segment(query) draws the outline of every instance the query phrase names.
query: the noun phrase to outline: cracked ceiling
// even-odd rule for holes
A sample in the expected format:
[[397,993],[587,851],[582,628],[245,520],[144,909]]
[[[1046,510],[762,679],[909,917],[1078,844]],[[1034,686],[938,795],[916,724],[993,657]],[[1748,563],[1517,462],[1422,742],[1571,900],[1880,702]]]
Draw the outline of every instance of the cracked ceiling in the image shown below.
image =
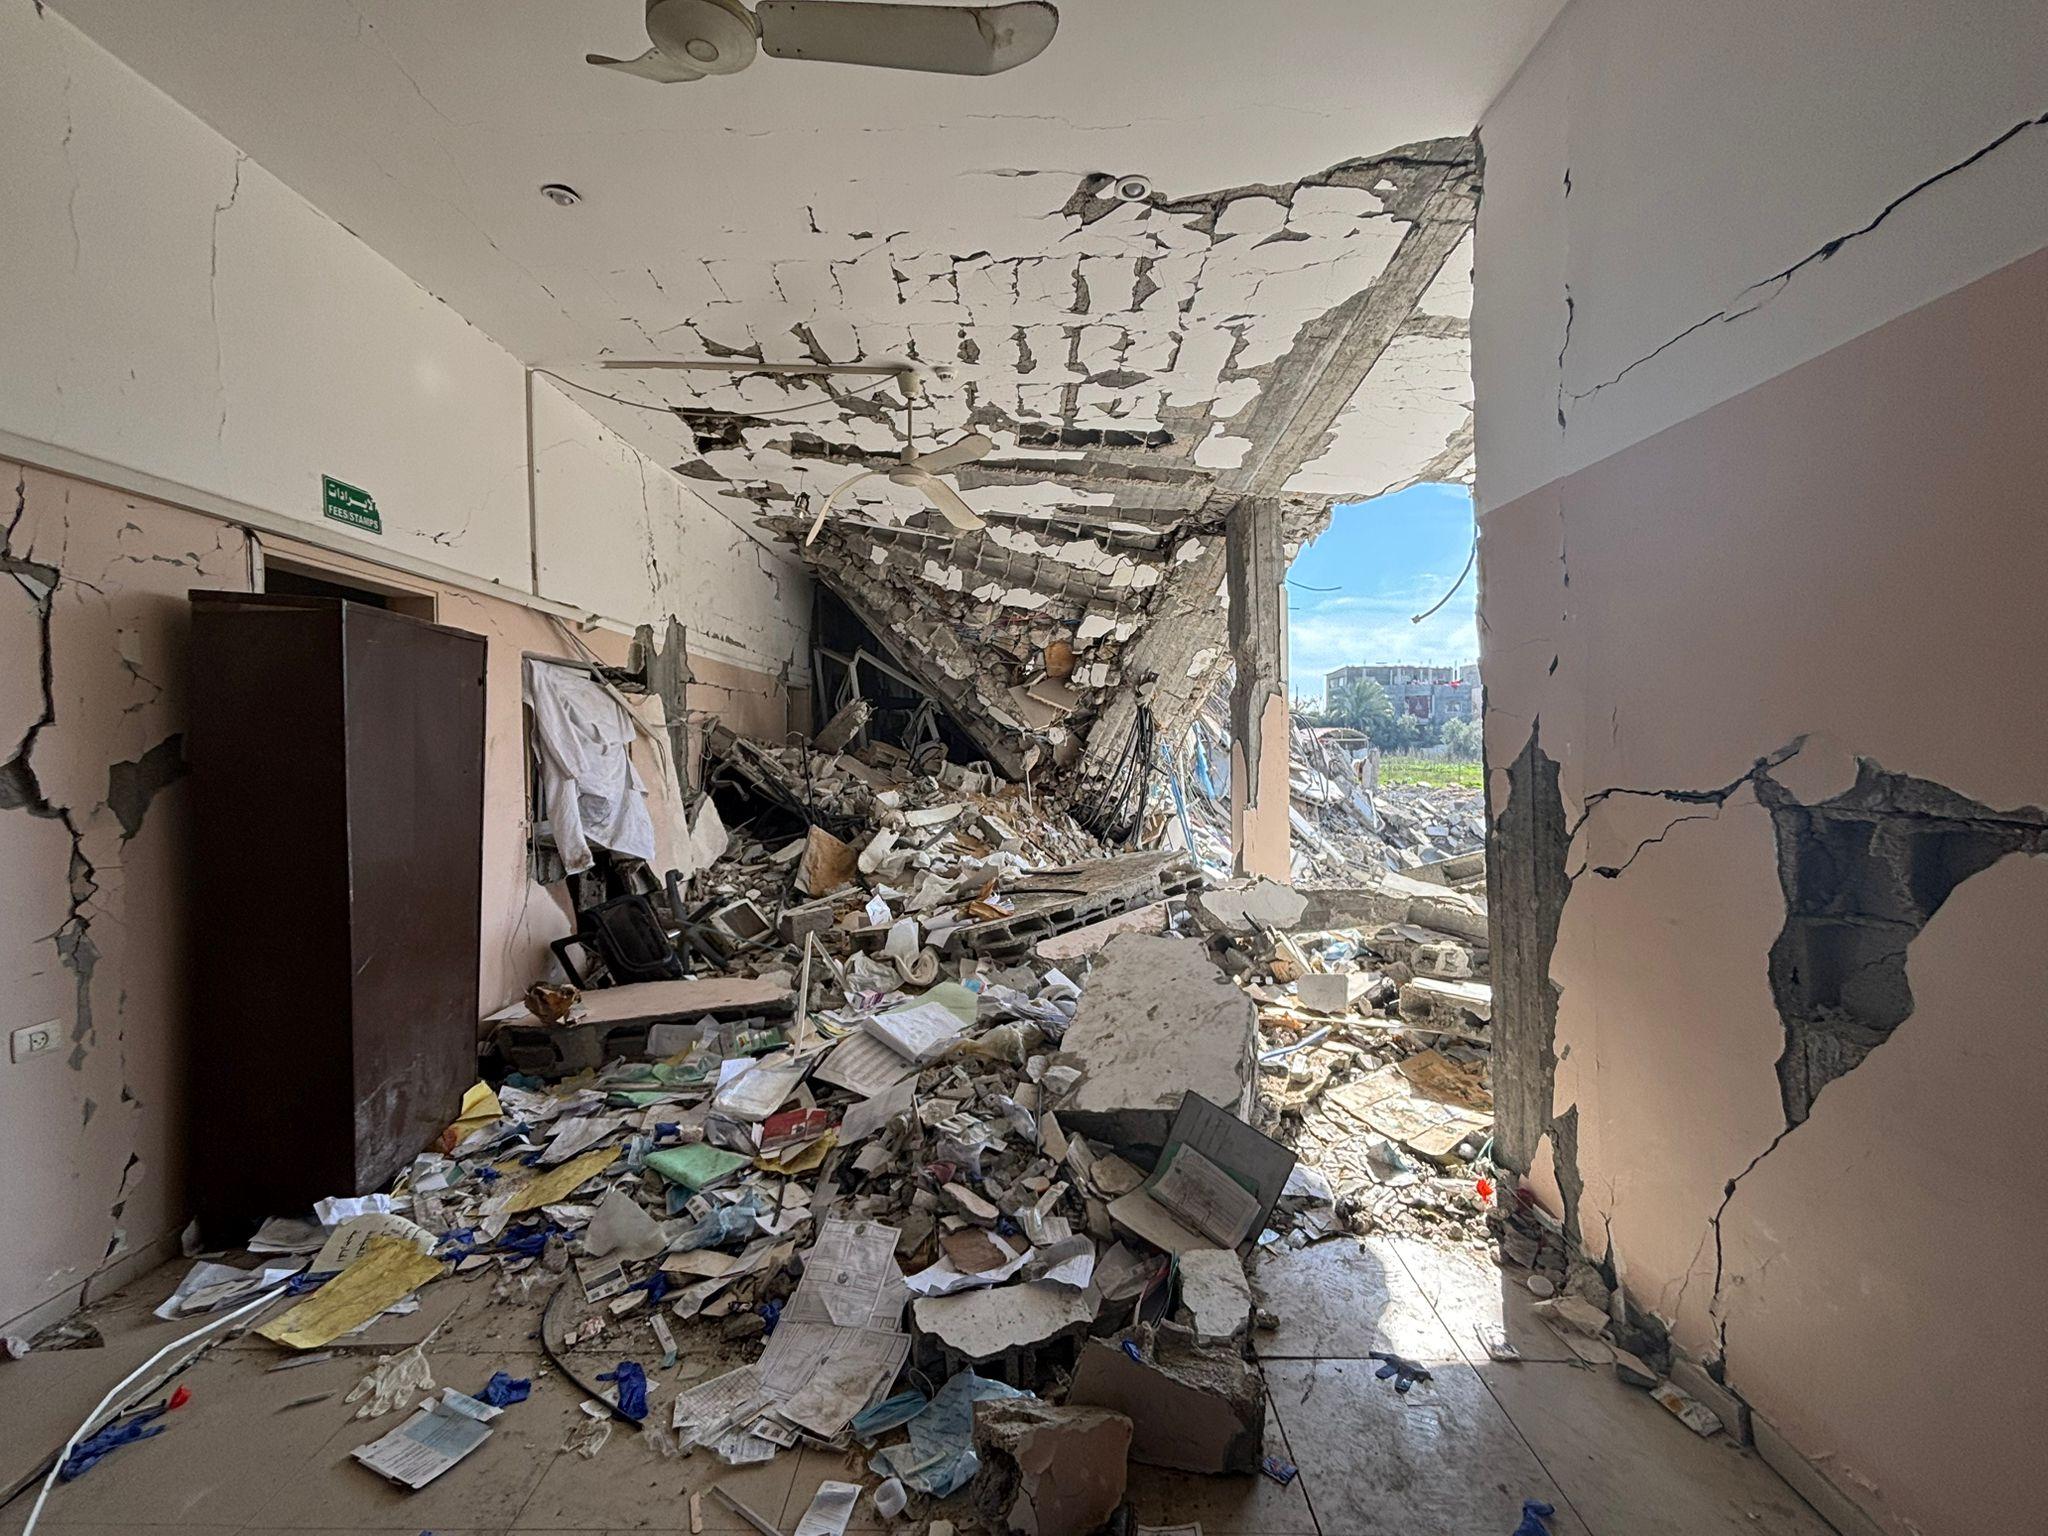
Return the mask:
[[[1069,3],[1053,48],[1014,75],[971,80],[783,63],[727,79],[663,88],[582,67],[580,54],[631,43],[639,5],[285,0],[57,0],[56,8],[222,132],[744,527],[795,543],[808,505],[906,448],[903,401],[888,379],[747,373],[746,362],[915,360],[935,373],[913,422],[919,451],[980,429],[996,450],[951,478],[989,528],[963,537],[937,522],[918,493],[876,478],[842,501],[809,557],[814,568],[934,691],[1000,768],[1107,763],[1143,702],[1171,732],[1223,665],[1221,529],[1230,506],[1250,496],[1280,501],[1289,545],[1313,533],[1333,502],[1470,474],[1469,242],[1479,168],[1468,130],[1557,7],[1484,0],[1454,29],[1411,0],[1302,0],[1284,28],[1222,0]],[[607,358],[731,358],[733,375],[605,369]],[[1046,643],[1061,637],[1078,651],[1064,689],[1042,681]],[[1370,79],[1326,41],[1339,31],[1375,39]],[[566,212],[536,195],[542,181],[569,181],[585,200]]]

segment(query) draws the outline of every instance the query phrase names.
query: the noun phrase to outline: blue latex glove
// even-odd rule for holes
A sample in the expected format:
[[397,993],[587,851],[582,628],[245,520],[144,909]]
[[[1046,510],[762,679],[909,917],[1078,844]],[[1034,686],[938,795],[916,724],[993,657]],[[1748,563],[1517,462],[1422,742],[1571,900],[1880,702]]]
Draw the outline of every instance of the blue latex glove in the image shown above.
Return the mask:
[[1553,1505],[1535,1500],[1526,1500],[1522,1507],[1522,1519],[1510,1536],[1550,1536],[1546,1521],[1555,1513]]
[[1433,1378],[1426,1367],[1391,1352],[1371,1351],[1368,1357],[1383,1362],[1374,1375],[1381,1380],[1394,1379],[1396,1392],[1405,1395],[1416,1381],[1428,1382]]

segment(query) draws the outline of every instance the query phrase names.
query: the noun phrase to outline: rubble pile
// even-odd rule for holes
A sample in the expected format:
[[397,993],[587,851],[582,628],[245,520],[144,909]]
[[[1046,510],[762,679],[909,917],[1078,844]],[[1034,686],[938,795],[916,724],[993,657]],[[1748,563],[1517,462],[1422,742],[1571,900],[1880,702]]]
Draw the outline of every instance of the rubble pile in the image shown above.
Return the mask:
[[[1486,828],[1483,790],[1448,786],[1377,784],[1377,755],[1357,732],[1323,732],[1293,721],[1289,731],[1293,881],[1301,885],[1356,882],[1363,872],[1383,870],[1411,873],[1484,849]],[[1229,775],[1231,766],[1227,687],[1213,694],[1189,731],[1181,759],[1175,802],[1164,822],[1169,839],[1180,841],[1178,807],[1185,806],[1186,844],[1204,869],[1220,874],[1231,868]]]
[[[549,977],[495,1021],[486,1079],[391,1190],[268,1222],[249,1251],[288,1256],[304,1296],[257,1331],[287,1351],[320,1350],[441,1282],[481,1288],[497,1339],[535,1338],[540,1352],[478,1398],[434,1385],[418,1349],[381,1361],[362,1384],[368,1418],[413,1407],[414,1416],[356,1453],[374,1471],[414,1488],[461,1460],[537,1376],[559,1375],[586,1401],[571,1448],[741,1468],[807,1445],[844,1456],[848,1481],[824,1484],[819,1529],[839,1528],[864,1492],[882,1512],[972,1531],[1091,1532],[1119,1511],[1127,1461],[1208,1474],[1271,1471],[1251,1283],[1261,1252],[1342,1234],[1405,1230],[1483,1239],[1490,1168],[1485,915],[1472,870],[1447,861],[1326,891],[1205,879],[1175,852],[1107,850],[1066,815],[984,771],[870,748],[767,747],[712,733],[707,794],[688,818],[691,867],[645,898],[673,953],[661,980],[621,980],[627,960],[587,933],[580,986]],[[282,1271],[199,1266],[189,1310],[225,1305]]]

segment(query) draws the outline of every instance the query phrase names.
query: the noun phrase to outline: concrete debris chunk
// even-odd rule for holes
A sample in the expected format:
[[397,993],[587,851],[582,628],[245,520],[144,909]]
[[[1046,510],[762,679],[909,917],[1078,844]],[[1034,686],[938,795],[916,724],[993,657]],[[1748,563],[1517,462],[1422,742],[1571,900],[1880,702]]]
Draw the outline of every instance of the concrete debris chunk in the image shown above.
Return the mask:
[[1125,1415],[1102,1408],[1056,1406],[1028,1398],[977,1402],[974,1406],[974,1448],[983,1466],[969,1492],[973,1503],[1000,1529],[1022,1536],[1087,1536],[1103,1527],[1123,1502],[1133,1427]]
[[1086,1063],[1086,1076],[1060,1110],[1064,1129],[1121,1147],[1159,1147],[1185,1094],[1192,1091],[1241,1118],[1249,1117],[1256,1076],[1257,1012],[1251,999],[1223,975],[1201,944],[1189,939],[1125,933],[1111,940],[1099,957],[1063,1045]]
[[1359,971],[1341,971],[1330,973],[1312,973],[1301,975],[1295,984],[1297,996],[1303,1006],[1317,1012],[1335,1014],[1347,1012],[1365,996],[1374,978],[1371,973]]
[[[1128,1332],[1106,1341],[1091,1339],[1083,1348],[1068,1396],[1068,1404],[1108,1407],[1128,1416],[1132,1424],[1131,1458],[1146,1464],[1205,1474],[1244,1474],[1260,1470],[1267,1396],[1260,1371],[1233,1346],[1200,1346],[1169,1328]],[[1141,1358],[1133,1360],[1122,1346],[1127,1340],[1137,1345]]]
[[1177,1256],[1181,1274],[1181,1300],[1191,1319],[1192,1331],[1197,1343],[1226,1343],[1243,1338],[1249,1328],[1253,1309],[1252,1290],[1241,1259],[1233,1249],[1197,1248],[1183,1251]]

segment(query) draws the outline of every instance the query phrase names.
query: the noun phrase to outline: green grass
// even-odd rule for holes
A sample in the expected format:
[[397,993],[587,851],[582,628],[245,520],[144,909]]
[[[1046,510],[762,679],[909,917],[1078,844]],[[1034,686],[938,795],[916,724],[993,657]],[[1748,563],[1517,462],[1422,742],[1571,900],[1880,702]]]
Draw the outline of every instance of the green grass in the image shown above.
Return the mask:
[[1483,767],[1476,761],[1453,761],[1411,757],[1383,756],[1380,767],[1380,781],[1387,785],[1410,784],[1432,786],[1452,786],[1473,789],[1483,788]]

